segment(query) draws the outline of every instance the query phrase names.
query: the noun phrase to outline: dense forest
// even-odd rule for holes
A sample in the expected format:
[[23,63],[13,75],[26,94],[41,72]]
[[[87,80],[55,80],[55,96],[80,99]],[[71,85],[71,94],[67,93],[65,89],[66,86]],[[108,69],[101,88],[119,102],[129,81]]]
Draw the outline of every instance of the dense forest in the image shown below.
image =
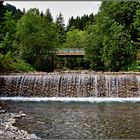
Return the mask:
[[[54,19],[49,9],[44,13],[35,8],[29,10],[25,12],[25,9],[21,10],[18,9],[14,6],[9,4],[3,5],[5,4],[0,0],[0,72],[11,72],[34,71],[45,71],[49,72],[58,69],[73,69],[77,70],[86,69],[97,71],[140,71],[140,2],[128,1],[118,1],[120,2],[112,1],[102,2],[99,11],[96,15],[91,14],[86,16],[86,14],[81,17],[77,16],[76,18],[72,17],[69,20],[67,25],[64,24],[64,18],[62,13],[59,13],[58,17]],[[58,57],[56,54],[57,50],[63,48],[85,48],[85,57]]]

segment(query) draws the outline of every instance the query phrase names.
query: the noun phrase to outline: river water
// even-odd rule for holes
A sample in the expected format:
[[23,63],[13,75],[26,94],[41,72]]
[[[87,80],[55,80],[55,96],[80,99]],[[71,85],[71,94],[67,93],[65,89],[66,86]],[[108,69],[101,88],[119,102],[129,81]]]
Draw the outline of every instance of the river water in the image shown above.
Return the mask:
[[126,102],[115,102],[113,101],[109,102],[105,101],[101,102],[85,102],[71,101],[67,102],[63,101],[29,101],[7,100],[1,102],[6,103],[9,110],[7,111],[17,112],[22,111],[27,114],[27,117],[18,120],[15,125],[21,129],[28,131],[28,133],[35,133],[38,137],[47,139],[77,139],[86,138],[103,139],[107,138],[112,139],[118,139],[122,138],[129,139],[140,138],[140,102],[124,101]]

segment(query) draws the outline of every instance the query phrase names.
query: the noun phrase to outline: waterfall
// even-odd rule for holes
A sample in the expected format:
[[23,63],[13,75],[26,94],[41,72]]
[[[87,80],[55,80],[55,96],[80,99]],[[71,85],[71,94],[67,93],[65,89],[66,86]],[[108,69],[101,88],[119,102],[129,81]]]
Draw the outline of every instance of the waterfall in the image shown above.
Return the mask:
[[72,73],[70,74],[49,74],[37,75],[33,74],[21,75],[1,75],[0,78],[0,96],[3,97],[14,97],[18,96],[23,97],[119,97],[123,98],[130,97],[139,97],[140,95],[140,75],[124,74],[92,74],[76,74]]

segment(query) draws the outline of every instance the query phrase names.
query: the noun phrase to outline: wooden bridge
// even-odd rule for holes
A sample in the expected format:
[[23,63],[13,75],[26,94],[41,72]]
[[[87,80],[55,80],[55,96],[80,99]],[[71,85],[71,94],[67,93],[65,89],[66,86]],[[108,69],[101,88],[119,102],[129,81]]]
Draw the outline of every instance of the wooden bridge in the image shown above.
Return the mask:
[[56,55],[59,56],[84,56],[85,54],[85,49],[83,48],[61,48],[63,49],[58,49]]

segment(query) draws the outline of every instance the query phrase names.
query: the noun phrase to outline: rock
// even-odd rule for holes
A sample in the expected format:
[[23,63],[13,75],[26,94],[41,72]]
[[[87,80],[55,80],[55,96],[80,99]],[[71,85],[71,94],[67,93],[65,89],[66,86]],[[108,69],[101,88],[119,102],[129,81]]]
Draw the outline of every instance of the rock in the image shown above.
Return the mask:
[[7,111],[3,110],[0,110],[0,113],[5,113]]
[[8,124],[13,124],[17,121],[15,119],[11,118],[9,119],[8,120]]
[[21,115],[22,117],[26,117],[26,114],[22,113]]
[[4,133],[4,132],[0,130],[0,135]]
[[21,114],[17,114],[13,117],[16,118],[21,118]]
[[36,135],[34,134],[29,134],[25,131],[24,130],[20,130],[16,127],[15,127],[12,125],[16,122],[16,118],[20,118],[21,116],[25,116],[27,115],[21,112],[20,113],[22,114],[12,113],[8,113],[0,114],[0,139],[38,139]]
[[46,123],[45,122],[39,121],[37,121],[37,123],[42,125]]
[[31,138],[34,139],[41,139],[39,138],[35,135],[35,134],[31,134]]

